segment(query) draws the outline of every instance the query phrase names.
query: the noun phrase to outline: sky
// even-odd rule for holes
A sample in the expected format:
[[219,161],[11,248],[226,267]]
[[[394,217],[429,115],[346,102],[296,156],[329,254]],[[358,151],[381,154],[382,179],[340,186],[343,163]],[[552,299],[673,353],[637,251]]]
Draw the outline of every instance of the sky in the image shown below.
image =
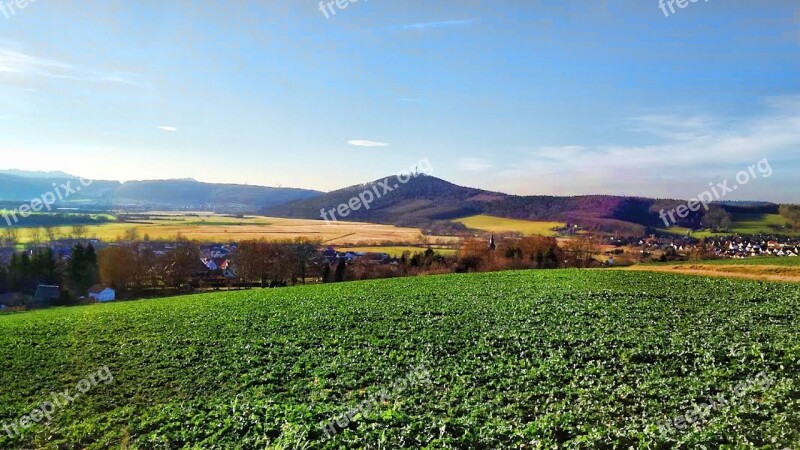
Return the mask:
[[97,1],[37,0],[9,11],[9,0],[0,0],[0,169],[59,170],[87,178],[121,180],[192,178],[202,181],[332,190],[402,172],[427,157],[436,176],[461,185],[517,194],[579,195],[603,194],[690,198],[766,158],[773,171],[730,194],[729,200],[763,200],[800,203],[800,4],[794,0],[705,0],[662,9],[658,0],[360,1],[326,5],[317,0],[265,1]]

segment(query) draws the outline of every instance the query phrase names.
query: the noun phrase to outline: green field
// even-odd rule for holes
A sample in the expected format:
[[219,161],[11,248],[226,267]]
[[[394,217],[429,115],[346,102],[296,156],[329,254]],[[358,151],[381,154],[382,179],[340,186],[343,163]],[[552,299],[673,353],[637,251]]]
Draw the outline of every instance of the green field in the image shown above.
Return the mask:
[[[727,236],[733,233],[743,235],[763,234],[770,235],[800,236],[800,231],[793,231],[786,228],[787,222],[785,218],[776,214],[735,214],[731,226],[730,232],[722,233],[714,233],[709,230],[700,230],[694,231],[690,234],[696,238]],[[671,227],[664,229],[658,229],[660,232],[684,236],[690,231],[688,228],[678,227]]]
[[800,266],[800,257],[752,257],[754,258],[740,259],[730,259],[706,260],[695,262],[649,263],[653,265],[686,265],[697,264],[699,263],[705,265],[754,265],[790,267],[796,266]]
[[485,215],[478,215],[470,217],[454,220],[463,224],[471,230],[501,232],[518,232],[527,235],[535,235],[556,236],[557,234],[552,228],[563,227],[567,224],[556,222],[547,222],[520,220],[503,218]]
[[[35,425],[16,438],[0,435],[0,448],[182,448],[698,448],[798,448],[800,441],[800,289],[791,285],[630,272],[565,270],[441,276],[213,294],[30,312],[0,316],[0,386],[0,424],[15,421],[38,405],[106,365],[115,382],[96,386],[54,415],[51,425]],[[367,416],[356,415],[350,425],[326,442],[319,426],[390,386],[421,364],[430,372],[429,381],[411,384],[375,405]],[[655,425],[682,415],[711,396],[728,393],[730,403],[712,412],[700,426],[662,431]],[[762,373],[773,382],[732,398],[731,388]]]

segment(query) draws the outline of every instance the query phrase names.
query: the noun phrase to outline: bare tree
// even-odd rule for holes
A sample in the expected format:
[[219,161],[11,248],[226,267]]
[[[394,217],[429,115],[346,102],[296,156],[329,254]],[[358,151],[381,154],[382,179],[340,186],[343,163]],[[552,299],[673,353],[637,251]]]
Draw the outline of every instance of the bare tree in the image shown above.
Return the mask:
[[45,234],[48,239],[50,243],[57,241],[60,236],[61,233],[59,228],[58,227],[50,226],[46,226],[44,229]]
[[[126,241],[131,242],[135,242],[139,240],[139,236],[138,229],[136,228],[130,228],[125,230],[123,239]],[[178,236],[179,241],[180,240],[181,236]]]
[[37,227],[36,227],[29,229],[29,236],[32,244],[40,244],[42,240],[42,229]]
[[76,239],[81,240],[85,239],[86,236],[88,232],[86,225],[80,224],[76,224],[71,227],[73,237]]
[[9,246],[15,246],[19,241],[19,229],[14,227],[8,227],[3,230],[4,243]]

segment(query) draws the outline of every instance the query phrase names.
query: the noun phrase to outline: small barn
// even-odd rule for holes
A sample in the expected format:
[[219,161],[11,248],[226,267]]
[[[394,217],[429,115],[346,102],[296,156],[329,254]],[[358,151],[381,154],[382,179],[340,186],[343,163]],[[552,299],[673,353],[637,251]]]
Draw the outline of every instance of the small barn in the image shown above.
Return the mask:
[[52,306],[57,303],[60,297],[60,290],[59,286],[45,285],[39,285],[33,298],[29,306],[33,308],[39,308]]
[[88,292],[88,296],[98,302],[105,302],[114,301],[116,293],[114,289],[104,285],[95,285],[90,288]]

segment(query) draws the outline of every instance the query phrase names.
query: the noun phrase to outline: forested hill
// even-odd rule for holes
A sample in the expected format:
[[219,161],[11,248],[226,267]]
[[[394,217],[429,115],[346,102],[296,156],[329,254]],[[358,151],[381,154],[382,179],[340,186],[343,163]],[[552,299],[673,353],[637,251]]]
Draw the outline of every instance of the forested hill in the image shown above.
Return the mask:
[[[640,234],[650,227],[663,227],[664,223],[658,213],[663,209],[669,211],[686,201],[598,195],[565,197],[547,196],[516,196],[459,186],[432,176],[422,175],[394,188],[396,177],[387,178],[392,191],[384,193],[384,179],[331,192],[322,196],[264,209],[263,213],[270,216],[316,219],[321,219],[321,210],[330,211],[350,202],[364,192],[377,192],[383,195],[372,202],[369,209],[362,207],[357,210],[350,210],[346,217],[337,216],[337,220],[372,222],[419,227],[425,229],[436,228],[438,222],[478,214],[484,214],[517,219],[568,222],[596,229]],[[677,225],[691,227],[699,225],[705,211],[702,210],[678,221]],[[777,205],[758,204],[760,209],[768,207],[777,210]]]

